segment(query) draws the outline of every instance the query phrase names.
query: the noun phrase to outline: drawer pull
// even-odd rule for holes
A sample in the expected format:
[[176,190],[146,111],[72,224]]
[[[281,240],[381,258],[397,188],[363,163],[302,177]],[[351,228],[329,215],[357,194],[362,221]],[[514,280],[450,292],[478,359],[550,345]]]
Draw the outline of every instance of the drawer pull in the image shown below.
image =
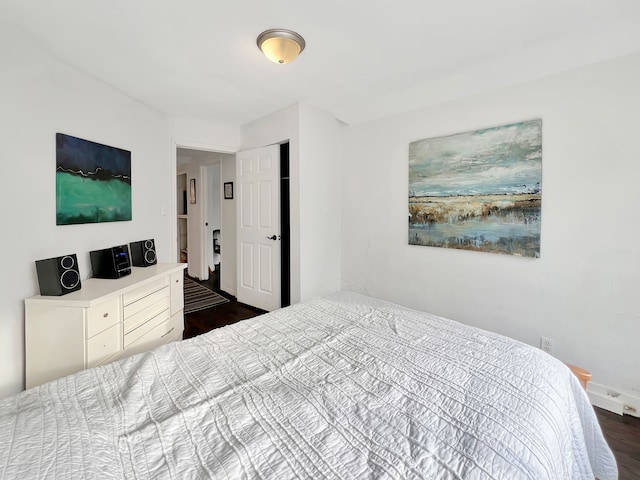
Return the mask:
[[176,279],[175,282],[178,283],[179,283],[179,279]]
[[103,318],[107,318],[109,315],[109,313],[107,312],[103,314]]
[[160,338],[162,338],[170,334],[175,328],[176,327],[172,327],[169,331],[162,335]]

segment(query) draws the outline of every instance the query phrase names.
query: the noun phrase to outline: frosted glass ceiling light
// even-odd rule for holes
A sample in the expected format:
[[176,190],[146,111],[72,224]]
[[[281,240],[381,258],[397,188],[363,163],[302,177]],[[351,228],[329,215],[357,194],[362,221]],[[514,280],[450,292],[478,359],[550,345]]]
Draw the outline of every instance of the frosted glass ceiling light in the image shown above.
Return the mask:
[[284,29],[271,29],[261,33],[257,39],[257,44],[260,49],[268,59],[275,63],[284,64],[291,62],[305,49],[305,40],[298,33]]

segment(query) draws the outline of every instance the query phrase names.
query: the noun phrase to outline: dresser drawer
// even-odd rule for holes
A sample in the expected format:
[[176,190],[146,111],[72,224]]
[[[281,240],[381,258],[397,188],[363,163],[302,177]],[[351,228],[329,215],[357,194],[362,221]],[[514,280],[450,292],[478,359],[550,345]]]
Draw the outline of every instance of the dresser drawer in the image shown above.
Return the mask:
[[169,297],[162,297],[157,301],[135,314],[124,319],[124,331],[125,335],[162,313],[166,310],[168,312],[170,306]]
[[124,320],[126,323],[128,319],[146,310],[159,302],[167,300],[166,301],[168,307],[169,302],[170,292],[168,285],[135,301],[124,306]]
[[151,334],[163,342],[162,344],[177,340],[182,340],[182,335],[184,328],[184,319],[182,311],[174,315],[165,323],[155,328]]
[[117,324],[100,333],[87,340],[87,349],[86,353],[87,359],[86,366],[89,368],[97,366],[103,363],[121,350],[122,334],[121,325]]
[[183,315],[180,313],[173,316],[168,320],[157,326],[138,339],[127,346],[123,353],[123,357],[147,351],[170,342],[182,340],[183,324]]
[[113,299],[103,302],[86,310],[86,326],[85,330],[86,334],[86,338],[90,338],[112,326],[120,322],[120,305],[119,298],[113,298]]
[[133,290],[127,292],[123,294],[123,302],[125,307],[131,303],[144,297],[148,296],[148,295],[169,285],[169,275],[164,277],[150,282],[144,285]]
[[149,332],[161,324],[167,321],[170,317],[168,307],[165,310],[134,329],[127,332],[124,336],[124,348],[126,349],[132,343],[145,336],[150,334]]

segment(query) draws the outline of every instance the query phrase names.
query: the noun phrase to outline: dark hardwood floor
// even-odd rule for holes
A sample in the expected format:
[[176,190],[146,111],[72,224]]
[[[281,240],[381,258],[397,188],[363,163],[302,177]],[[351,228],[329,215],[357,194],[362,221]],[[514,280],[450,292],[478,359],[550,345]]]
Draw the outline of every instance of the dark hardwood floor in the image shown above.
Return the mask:
[[[595,410],[599,421],[606,438],[617,460],[619,471],[619,480],[640,480],[640,418],[632,417],[627,415],[621,416],[596,407]],[[265,313],[264,311],[244,304],[238,303],[235,298],[223,292],[215,290],[231,300],[228,303],[197,312],[185,315],[185,329],[184,338],[189,338],[209,331],[214,329]],[[207,282],[199,282],[214,290],[215,278]]]
[[200,281],[199,283],[213,290],[229,299],[230,301],[221,305],[207,309],[187,314],[185,314],[185,327],[183,335],[184,340],[207,332],[216,328],[235,323],[242,320],[254,317],[266,312],[265,311],[254,307],[237,302],[236,298],[223,291],[217,289],[218,281],[213,275],[208,281]]
[[204,310],[191,313],[185,315],[185,327],[183,337],[184,339],[193,337],[207,332],[213,329],[238,322],[238,321],[254,317],[266,312],[238,302],[233,297],[226,295],[230,302]]
[[621,416],[617,414],[595,407],[596,413],[606,439],[616,458],[619,470],[619,480],[636,480],[640,479],[640,418],[625,415]]

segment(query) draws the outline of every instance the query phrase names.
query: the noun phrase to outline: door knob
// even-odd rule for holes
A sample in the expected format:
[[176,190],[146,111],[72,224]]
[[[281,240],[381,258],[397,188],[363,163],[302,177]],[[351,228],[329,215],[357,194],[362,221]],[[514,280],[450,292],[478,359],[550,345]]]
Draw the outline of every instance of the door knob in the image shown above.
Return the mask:
[[268,239],[272,240],[276,240],[277,238],[277,237],[275,234],[270,237],[265,237]]

